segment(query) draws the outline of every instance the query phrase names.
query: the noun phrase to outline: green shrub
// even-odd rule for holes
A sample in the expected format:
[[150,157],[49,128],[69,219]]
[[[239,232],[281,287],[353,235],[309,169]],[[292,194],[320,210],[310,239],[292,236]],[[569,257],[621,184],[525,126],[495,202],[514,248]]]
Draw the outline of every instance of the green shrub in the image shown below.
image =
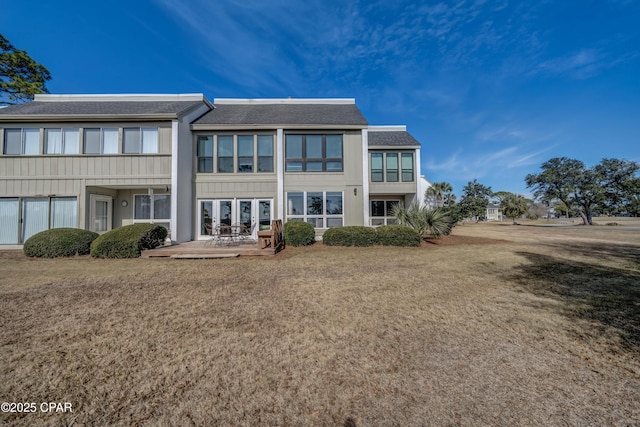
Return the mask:
[[389,246],[420,246],[421,240],[421,235],[416,231],[410,227],[401,225],[391,225],[387,226],[380,226],[375,229],[378,237],[378,244]]
[[408,208],[399,204],[393,205],[392,214],[395,217],[399,224],[408,226],[414,229],[423,237],[430,236],[437,238],[451,233],[453,226],[458,221],[450,216],[451,209],[439,208],[434,209],[426,206],[422,206],[417,202],[413,201]]
[[23,251],[26,256],[51,258],[80,255],[85,255],[89,253],[91,244],[98,236],[96,232],[74,228],[55,228],[40,232],[30,237],[23,245]]
[[284,240],[286,245],[297,246],[305,246],[315,242],[315,229],[308,223],[300,221],[289,221],[284,224]]
[[95,257],[118,258],[135,258],[140,256],[142,250],[148,249],[152,249],[161,245],[167,237],[167,229],[159,225],[144,223],[120,227],[105,233],[98,237],[91,245],[91,255]]
[[346,226],[342,227],[329,228],[323,235],[323,244],[331,246],[370,246],[375,245],[378,241],[378,236],[374,228],[362,226]]

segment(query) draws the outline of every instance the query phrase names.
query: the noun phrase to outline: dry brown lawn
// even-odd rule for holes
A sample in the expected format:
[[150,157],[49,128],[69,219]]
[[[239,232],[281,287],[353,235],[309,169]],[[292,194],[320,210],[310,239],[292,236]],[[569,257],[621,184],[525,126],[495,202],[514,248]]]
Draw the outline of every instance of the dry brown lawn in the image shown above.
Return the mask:
[[2,422],[20,425],[336,425],[340,426],[497,425],[640,425],[640,230],[621,227],[553,227],[511,226],[506,223],[458,226],[453,236],[415,248],[288,248],[276,257],[205,260],[95,260],[87,257],[53,260],[28,259],[14,251],[0,252],[0,398],[8,402],[71,402],[73,413],[1,414]]

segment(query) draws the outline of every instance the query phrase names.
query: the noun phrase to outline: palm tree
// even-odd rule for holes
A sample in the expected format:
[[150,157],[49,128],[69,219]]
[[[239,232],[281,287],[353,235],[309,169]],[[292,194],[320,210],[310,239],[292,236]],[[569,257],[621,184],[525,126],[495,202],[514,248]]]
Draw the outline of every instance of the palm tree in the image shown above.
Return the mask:
[[525,197],[518,194],[508,193],[504,195],[501,201],[500,206],[505,216],[512,219],[514,225],[518,225],[516,219],[522,216],[527,211],[529,207],[529,203]]
[[456,200],[456,195],[451,192],[449,192],[444,195],[444,204],[446,207],[450,207],[454,205]]
[[401,204],[395,204],[392,213],[399,225],[405,225],[410,227],[417,231],[423,237],[431,236],[437,238],[441,236],[450,234],[452,227],[451,220],[447,212],[441,208],[430,208],[426,206],[421,206],[417,201],[413,201],[408,209]]
[[435,182],[426,190],[425,194],[425,198],[435,200],[436,204],[436,207],[443,207],[444,204],[445,194],[452,193],[453,189],[450,183],[446,182]]

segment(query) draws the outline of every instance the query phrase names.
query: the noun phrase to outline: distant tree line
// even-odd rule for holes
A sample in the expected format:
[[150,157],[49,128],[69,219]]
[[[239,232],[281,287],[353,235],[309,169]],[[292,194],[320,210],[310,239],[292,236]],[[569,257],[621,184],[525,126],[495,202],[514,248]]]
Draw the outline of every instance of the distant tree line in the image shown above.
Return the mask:
[[637,162],[620,159],[604,159],[598,164],[589,168],[581,161],[565,157],[553,158],[542,164],[540,173],[527,175],[525,181],[528,188],[532,189],[535,198],[548,203],[561,202],[568,215],[572,213],[581,217],[584,223],[592,225],[593,215],[605,215],[626,214],[634,216],[640,215],[640,178],[638,174],[640,166]]
[[444,211],[454,223],[466,219],[478,221],[485,218],[487,208],[490,202],[498,204],[504,217],[511,218],[515,224],[518,218],[525,216],[533,219],[548,215],[552,209],[557,214],[580,217],[584,224],[592,225],[594,215],[621,215],[640,216],[640,165],[636,162],[617,158],[604,159],[598,164],[589,168],[581,161],[564,157],[550,159],[542,164],[540,173],[527,175],[525,179],[527,187],[533,191],[534,200],[528,199],[521,195],[503,191],[492,192],[492,188],[479,183],[475,178],[462,189],[462,194],[457,204],[452,186],[446,182],[434,183],[425,193],[425,202]]

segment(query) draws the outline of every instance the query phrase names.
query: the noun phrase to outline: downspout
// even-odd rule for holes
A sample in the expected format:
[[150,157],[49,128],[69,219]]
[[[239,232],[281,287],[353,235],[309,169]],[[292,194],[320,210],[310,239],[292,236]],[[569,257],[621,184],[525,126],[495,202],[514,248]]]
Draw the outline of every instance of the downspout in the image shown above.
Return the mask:
[[171,216],[170,220],[171,238],[171,242],[174,243],[177,241],[178,232],[177,228],[178,206],[178,154],[178,120],[172,120],[171,139],[172,143],[171,170]]
[[277,212],[275,215],[276,219],[280,219],[284,224],[285,220],[285,205],[284,182],[284,165],[285,161],[284,156],[284,137],[283,128],[277,129],[276,142],[276,160],[277,182],[277,197],[278,201],[277,206]]
[[369,167],[368,144],[368,129],[362,129],[362,172],[363,178],[362,182],[363,214],[363,225],[368,227],[370,223],[369,182]]

